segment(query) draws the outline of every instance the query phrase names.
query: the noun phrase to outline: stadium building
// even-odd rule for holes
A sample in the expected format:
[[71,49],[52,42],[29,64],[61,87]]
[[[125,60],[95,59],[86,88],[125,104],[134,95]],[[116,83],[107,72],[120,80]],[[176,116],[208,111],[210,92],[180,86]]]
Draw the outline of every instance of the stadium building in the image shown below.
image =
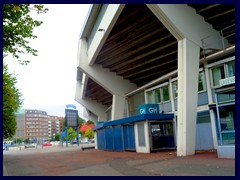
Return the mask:
[[195,154],[195,150],[216,149],[219,157],[235,158],[235,6],[230,4],[141,4],[137,5],[127,4],[100,4],[91,6],[79,39],[77,67],[77,80],[75,100],[85,107],[85,117],[96,122],[97,126],[94,128],[96,141],[96,148],[119,151],[130,150],[145,153],[163,149],[177,149],[177,156],[185,156]]

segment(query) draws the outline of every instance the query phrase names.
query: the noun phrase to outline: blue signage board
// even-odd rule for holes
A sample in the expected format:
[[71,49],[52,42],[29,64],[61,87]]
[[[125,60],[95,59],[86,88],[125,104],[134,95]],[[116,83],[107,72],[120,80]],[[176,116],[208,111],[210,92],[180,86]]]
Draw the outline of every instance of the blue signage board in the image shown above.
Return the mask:
[[67,104],[66,107],[67,109],[70,108],[76,109],[76,106],[72,104]]
[[65,131],[61,133],[62,138],[63,137],[66,137],[66,132]]
[[144,105],[139,105],[138,107],[138,111],[139,115],[146,114],[158,114],[160,113],[159,104],[142,104]]
[[65,115],[66,127],[78,127],[78,111],[76,110],[69,109],[65,109]]

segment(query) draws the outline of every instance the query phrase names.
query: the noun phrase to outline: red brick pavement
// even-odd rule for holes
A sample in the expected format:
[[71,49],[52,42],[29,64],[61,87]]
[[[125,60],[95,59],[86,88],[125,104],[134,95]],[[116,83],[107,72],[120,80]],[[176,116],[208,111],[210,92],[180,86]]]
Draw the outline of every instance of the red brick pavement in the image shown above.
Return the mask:
[[[234,160],[226,160],[217,158],[217,153],[214,151],[207,151],[197,152],[196,155],[185,157],[181,161],[181,157],[176,157],[176,151],[164,151],[147,154],[132,152],[118,152],[98,150],[92,149],[83,151],[77,147],[68,147],[70,148],[62,147],[49,147],[42,149],[32,149],[13,152],[5,152],[4,157],[4,163],[9,175],[18,176],[18,175],[29,176],[35,175],[46,176],[52,176],[66,174],[70,172],[89,167],[103,164],[107,164],[111,161],[120,159],[125,161],[129,166],[139,166],[139,160],[141,160],[140,165],[144,165],[144,163],[150,167],[151,163],[157,162],[161,162],[163,160],[171,160],[173,161],[168,161],[170,166],[171,164],[175,165],[179,163],[198,163],[199,165],[210,164],[217,166],[224,160],[225,165],[230,167],[234,169]],[[61,151],[57,150],[60,149]]]

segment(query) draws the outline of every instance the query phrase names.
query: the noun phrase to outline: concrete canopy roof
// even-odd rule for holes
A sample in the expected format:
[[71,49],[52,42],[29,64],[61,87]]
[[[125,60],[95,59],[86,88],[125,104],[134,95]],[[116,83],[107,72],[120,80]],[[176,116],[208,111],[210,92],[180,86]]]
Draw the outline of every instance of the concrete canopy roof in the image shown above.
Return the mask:
[[[118,75],[126,79],[140,87],[158,78],[177,69],[178,42],[172,34],[168,30],[151,11],[147,6],[143,4],[137,5],[125,5],[120,15],[98,54],[94,64],[99,64],[106,68],[111,72],[114,72]],[[235,5],[208,5],[210,4],[193,5],[189,4],[188,6],[195,9],[196,13],[203,17],[205,21],[211,24],[213,28],[219,31],[230,26],[230,28],[227,28],[224,33],[227,39],[230,44],[235,44]],[[90,78],[88,79],[85,96],[110,107],[112,103],[112,95]],[[100,5],[93,5],[86,24],[84,30],[82,31],[81,38],[86,37],[93,27],[94,24],[102,6]]]

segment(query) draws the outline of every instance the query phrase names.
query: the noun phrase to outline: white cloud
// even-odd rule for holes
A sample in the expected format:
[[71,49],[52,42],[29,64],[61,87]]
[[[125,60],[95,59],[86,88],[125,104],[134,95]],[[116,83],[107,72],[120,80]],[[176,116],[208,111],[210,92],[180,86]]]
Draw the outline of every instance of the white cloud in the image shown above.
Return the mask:
[[23,94],[24,102],[23,108],[28,109],[37,109],[47,111],[48,115],[65,116],[65,108],[67,104],[73,104],[77,106],[80,117],[82,114],[82,108],[74,99],[75,93],[76,75],[77,52],[79,35],[81,31],[89,9],[89,5],[83,4],[48,4],[44,6],[50,10],[45,14],[36,15],[36,13],[32,15],[35,19],[43,21],[43,24],[35,29],[34,32],[38,37],[37,39],[31,40],[30,46],[33,48],[38,50],[38,56],[36,57],[28,55],[24,56],[30,60],[30,64],[26,66],[22,66],[12,60],[9,64],[9,68],[12,72],[16,72],[18,79],[18,87]]

